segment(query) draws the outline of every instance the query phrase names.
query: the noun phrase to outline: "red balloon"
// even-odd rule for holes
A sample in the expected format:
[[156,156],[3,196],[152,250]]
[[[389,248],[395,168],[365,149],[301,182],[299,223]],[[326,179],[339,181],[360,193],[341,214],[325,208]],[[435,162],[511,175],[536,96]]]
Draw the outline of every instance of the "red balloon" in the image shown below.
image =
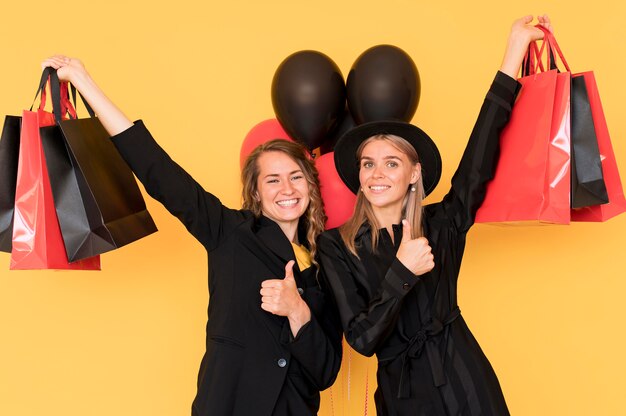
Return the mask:
[[325,225],[326,229],[336,228],[346,222],[352,215],[356,201],[356,197],[343,182],[338,175],[334,162],[334,151],[320,156],[314,160],[319,173],[320,187],[321,195],[324,202],[326,214],[328,218]]
[[284,139],[292,142],[294,141],[286,132],[278,121],[277,119],[269,119],[259,123],[252,128],[246,136],[242,144],[240,152],[240,167],[243,168],[245,161],[252,151],[259,145],[275,139]]

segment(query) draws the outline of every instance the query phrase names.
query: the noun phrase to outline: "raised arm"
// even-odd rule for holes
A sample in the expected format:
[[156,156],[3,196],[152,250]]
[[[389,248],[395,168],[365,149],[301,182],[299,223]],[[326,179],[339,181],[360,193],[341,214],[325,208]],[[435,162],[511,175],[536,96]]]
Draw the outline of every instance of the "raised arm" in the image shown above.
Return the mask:
[[[502,64],[486,96],[458,168],[452,179],[452,187],[441,203],[427,207],[429,214],[436,215],[442,214],[453,222],[460,232],[466,232],[473,224],[476,212],[484,200],[487,184],[493,177],[499,154],[499,138],[502,130],[508,122],[519,88],[516,78],[529,45],[532,41],[543,38],[543,32],[531,24],[533,16],[526,16],[515,21],[512,26]],[[538,22],[551,30],[550,19],[546,15],[538,17]]]
[[104,93],[97,85],[78,59],[57,55],[43,61],[42,66],[56,68],[60,81],[69,81],[76,87],[95,112],[103,126],[112,137],[112,141],[124,159],[152,197],[160,202],[185,225],[188,231],[210,251],[237,226],[245,220],[246,212],[229,209],[221,204],[219,199],[204,189],[158,145],[142,122],[133,123],[123,113]]

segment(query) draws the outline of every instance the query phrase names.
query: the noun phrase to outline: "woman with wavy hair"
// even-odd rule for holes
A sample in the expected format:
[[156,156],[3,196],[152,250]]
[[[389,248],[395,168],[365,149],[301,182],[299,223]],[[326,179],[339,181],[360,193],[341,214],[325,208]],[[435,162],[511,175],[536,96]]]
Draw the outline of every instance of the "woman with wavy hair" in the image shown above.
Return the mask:
[[[354,214],[342,227],[323,233],[319,242],[321,270],[336,300],[347,342],[357,351],[368,356],[376,354],[378,359],[376,406],[378,415],[445,416],[500,416],[509,414],[496,374],[462,317],[457,302],[457,282],[467,235],[485,195],[486,184],[493,176],[498,156],[500,130],[507,124],[519,87],[515,79],[530,42],[543,37],[543,31],[530,25],[533,16],[525,16],[513,24],[503,62],[489,90],[448,193],[441,202],[422,206],[422,199],[434,189],[441,175],[441,157],[433,140],[416,125],[395,121],[374,121],[355,127],[340,138],[335,147],[335,163],[341,179],[358,196]],[[539,16],[538,23],[550,28],[548,16]]]
[[226,208],[218,198],[208,192],[168,156],[154,140],[142,121],[133,123],[108,99],[91,78],[79,60],[55,55],[42,63],[55,68],[60,79],[74,84],[95,111],[119,151],[151,196],[160,201],[205,248],[208,254],[209,317],[206,329],[206,349],[199,372],[197,393],[192,406],[192,414],[201,416],[232,415],[315,415],[320,407],[320,391],[333,384],[341,363],[341,329],[333,310],[317,280],[315,256],[317,237],[323,229],[325,219],[316,168],[302,145],[282,140],[274,140],[257,147],[248,158],[242,171],[243,191],[243,210]]

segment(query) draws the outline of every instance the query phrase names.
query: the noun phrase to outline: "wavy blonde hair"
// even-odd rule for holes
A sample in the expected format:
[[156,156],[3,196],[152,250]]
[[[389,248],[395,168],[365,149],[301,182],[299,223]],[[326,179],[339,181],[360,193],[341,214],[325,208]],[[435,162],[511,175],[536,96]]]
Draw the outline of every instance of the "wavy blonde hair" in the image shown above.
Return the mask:
[[258,192],[257,183],[260,171],[257,161],[262,154],[268,152],[282,152],[292,159],[298,165],[307,181],[310,203],[303,215],[306,228],[306,235],[312,262],[317,268],[318,264],[315,259],[317,248],[317,238],[324,229],[326,217],[320,190],[318,172],[313,161],[310,157],[307,149],[302,145],[282,139],[275,139],[257,146],[246,159],[241,174],[243,186],[242,195],[243,202],[242,207],[251,211],[257,218],[262,215],[261,201],[257,198]]
[[[355,245],[355,238],[361,226],[367,222],[372,230],[371,235],[372,248],[376,250],[379,234],[377,230],[381,227],[375,216],[371,205],[362,192],[358,191],[354,212],[350,219],[338,229],[345,244],[351,252],[358,257]],[[402,214],[402,218],[406,218],[410,222],[411,228],[411,238],[417,238],[423,236],[422,221],[422,201],[425,195],[421,173],[417,182],[409,187],[406,192],[403,203]],[[387,134],[380,134],[368,138],[358,147],[356,157],[360,164],[362,153],[366,145],[374,141],[382,140],[387,141],[393,146],[408,157],[409,161],[414,165],[419,163],[419,158],[416,150],[409,142],[399,136]],[[415,192],[411,191],[411,187],[415,187]]]

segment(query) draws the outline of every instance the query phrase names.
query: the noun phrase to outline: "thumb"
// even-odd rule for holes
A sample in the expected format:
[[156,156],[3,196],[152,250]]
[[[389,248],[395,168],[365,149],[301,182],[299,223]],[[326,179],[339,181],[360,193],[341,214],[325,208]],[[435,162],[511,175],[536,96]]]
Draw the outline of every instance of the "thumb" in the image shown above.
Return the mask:
[[295,262],[294,260],[291,260],[286,264],[285,269],[285,278],[283,279],[287,280],[289,279],[294,280],[293,269]]
[[409,241],[412,239],[411,230],[411,225],[410,225],[408,220],[404,219],[402,220],[403,230],[402,238],[401,242],[404,242]]

